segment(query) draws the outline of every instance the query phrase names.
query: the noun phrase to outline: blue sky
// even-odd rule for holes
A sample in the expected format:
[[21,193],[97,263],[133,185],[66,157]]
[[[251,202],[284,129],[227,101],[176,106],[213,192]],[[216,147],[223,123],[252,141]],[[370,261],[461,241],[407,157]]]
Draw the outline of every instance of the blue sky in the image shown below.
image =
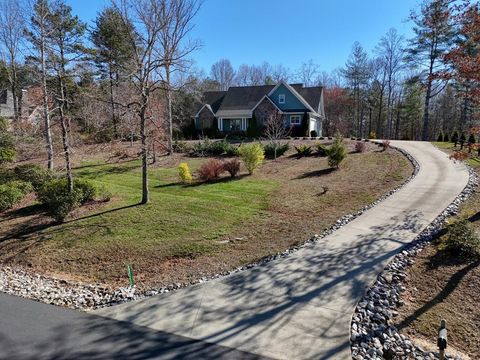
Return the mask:
[[[202,40],[203,48],[193,55],[198,67],[205,69],[208,74],[211,64],[222,58],[229,58],[235,67],[243,63],[256,64],[266,61],[272,64],[281,64],[293,71],[309,59],[320,65],[322,71],[330,71],[343,66],[349,54],[354,41],[358,41],[369,51],[373,49],[383,34],[392,26],[407,37],[411,37],[411,24],[407,21],[410,11],[418,6],[420,0],[205,0],[200,12],[195,20],[196,25],[191,37]],[[110,1],[94,0],[67,0],[74,12],[85,21],[92,21],[96,15]]]

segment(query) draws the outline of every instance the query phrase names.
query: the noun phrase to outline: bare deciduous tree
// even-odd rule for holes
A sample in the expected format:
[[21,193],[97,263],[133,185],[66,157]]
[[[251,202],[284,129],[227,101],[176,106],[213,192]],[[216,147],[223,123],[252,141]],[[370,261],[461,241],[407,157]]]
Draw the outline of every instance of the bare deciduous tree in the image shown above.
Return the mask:
[[193,19],[199,11],[200,3],[198,0],[161,0],[162,15],[165,23],[159,32],[159,40],[163,54],[164,84],[167,102],[168,134],[168,150],[169,154],[173,154],[173,128],[172,105],[172,72],[177,71],[184,71],[188,56],[194,51],[198,49],[201,44],[197,41],[188,41],[187,37],[193,27]]
[[25,27],[25,22],[24,11],[21,6],[21,2],[17,0],[0,0],[0,54],[2,58],[9,81],[13,99],[14,119],[18,120],[20,116],[21,104],[21,90],[18,77],[18,59]]
[[280,112],[275,110],[267,116],[264,125],[264,130],[263,132],[265,137],[272,145],[274,149],[274,159],[277,160],[277,153],[278,149],[282,146],[282,139],[288,137],[290,133],[290,129],[285,126],[286,122],[284,116]]
[[235,76],[235,72],[229,60],[227,59],[222,59],[212,65],[211,70],[211,77],[219,84],[220,90],[224,91],[228,90],[228,88],[234,84]]

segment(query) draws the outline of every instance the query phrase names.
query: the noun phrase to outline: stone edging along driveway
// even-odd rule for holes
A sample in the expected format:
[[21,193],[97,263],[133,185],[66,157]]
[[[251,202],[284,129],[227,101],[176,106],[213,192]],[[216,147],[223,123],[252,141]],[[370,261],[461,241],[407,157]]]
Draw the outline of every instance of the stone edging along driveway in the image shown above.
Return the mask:
[[[426,351],[412,342],[407,336],[400,334],[397,328],[391,324],[392,319],[398,315],[397,308],[403,305],[401,294],[405,289],[402,284],[406,277],[406,273],[409,266],[413,265],[415,256],[440,233],[449,217],[458,214],[460,205],[474,193],[479,183],[479,179],[473,169],[467,166],[469,174],[468,182],[463,190],[442,213],[429,224],[419,235],[398,254],[390,262],[378,276],[374,284],[366,291],[364,296],[358,303],[352,317],[350,338],[352,355],[353,360],[375,359],[379,357],[391,359],[408,357],[426,359],[438,359],[438,353]],[[451,359],[447,355],[445,359]]]

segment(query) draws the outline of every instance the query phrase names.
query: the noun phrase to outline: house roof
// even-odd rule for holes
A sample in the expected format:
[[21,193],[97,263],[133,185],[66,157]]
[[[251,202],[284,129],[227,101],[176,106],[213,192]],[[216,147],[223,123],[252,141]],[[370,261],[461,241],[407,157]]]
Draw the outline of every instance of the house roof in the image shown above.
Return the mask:
[[319,86],[317,87],[305,87],[297,89],[295,89],[305,100],[314,110],[318,112],[320,104],[323,87]]
[[[210,105],[213,112],[217,117],[247,117],[251,116],[251,112],[259,103],[264,97],[269,95],[279,84],[277,85],[245,86],[237,87],[231,87],[226,91],[213,91],[205,92],[202,98],[202,103],[197,108],[197,114],[206,104]],[[321,99],[322,87],[303,87],[303,84],[293,84],[286,86],[292,88],[294,95],[302,97],[301,101],[307,104],[317,112],[319,108]]]

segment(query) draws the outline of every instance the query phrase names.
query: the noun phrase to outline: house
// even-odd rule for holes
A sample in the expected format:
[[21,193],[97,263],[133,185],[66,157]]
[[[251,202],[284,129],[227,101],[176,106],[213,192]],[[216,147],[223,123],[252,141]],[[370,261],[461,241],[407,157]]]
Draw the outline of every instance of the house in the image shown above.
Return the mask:
[[322,125],[325,118],[322,87],[305,87],[301,84],[289,84],[282,81],[274,85],[231,87],[226,91],[213,91],[205,92],[194,118],[196,129],[202,131],[208,129],[216,128],[223,133],[243,133],[253,126],[261,131],[270,115],[276,112],[282,115],[285,126],[290,129],[292,136],[322,136]]
[[12,118],[14,115],[13,97],[11,91],[7,90],[4,90],[0,89],[0,117],[7,118]]

